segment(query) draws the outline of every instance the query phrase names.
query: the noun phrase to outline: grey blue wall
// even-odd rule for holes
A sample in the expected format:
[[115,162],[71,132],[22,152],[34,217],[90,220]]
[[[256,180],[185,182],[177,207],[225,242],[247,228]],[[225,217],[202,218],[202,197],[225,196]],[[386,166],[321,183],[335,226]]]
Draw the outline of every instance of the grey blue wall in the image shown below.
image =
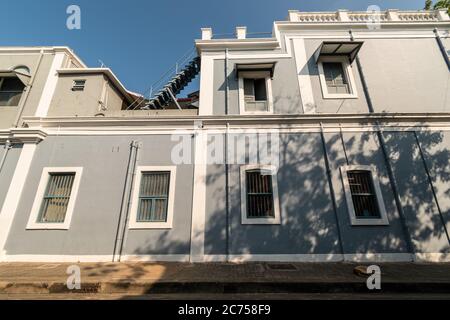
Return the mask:
[[[172,142],[169,135],[153,135],[151,136],[104,136],[100,137],[90,136],[49,137],[38,145],[6,245],[7,254],[90,255],[108,255],[113,253],[129,155],[129,147],[132,140],[142,141],[142,147],[140,151],[138,165],[172,165],[170,156],[172,147],[176,142]],[[70,228],[69,230],[25,230],[40,178],[44,167],[83,167],[81,181]],[[193,169],[192,165],[180,165],[177,169],[173,228],[169,230],[130,230],[122,254],[162,254],[167,253],[188,254],[190,245],[190,224],[191,218]]]
[[0,162],[6,153],[6,157],[2,168],[0,168],[0,210],[1,210],[11,182],[22,148],[22,145],[18,144],[14,144],[8,152],[4,145],[0,144]]

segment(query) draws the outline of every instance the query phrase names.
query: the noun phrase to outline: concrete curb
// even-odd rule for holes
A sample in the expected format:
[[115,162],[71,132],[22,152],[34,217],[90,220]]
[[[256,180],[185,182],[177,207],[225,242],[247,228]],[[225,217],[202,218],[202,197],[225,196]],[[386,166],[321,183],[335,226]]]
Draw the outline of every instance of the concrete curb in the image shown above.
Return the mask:
[[425,282],[421,283],[383,282],[381,290],[368,290],[365,281],[357,282],[203,282],[181,281],[168,281],[164,282],[88,282],[82,283],[80,290],[69,290],[64,282],[40,282],[0,283],[0,294],[60,294],[64,293],[73,294],[79,293],[86,294],[134,294],[138,295],[147,294],[217,293],[221,294],[226,293],[232,294],[247,293],[365,293],[372,292],[395,293],[450,293],[450,283],[446,282]]

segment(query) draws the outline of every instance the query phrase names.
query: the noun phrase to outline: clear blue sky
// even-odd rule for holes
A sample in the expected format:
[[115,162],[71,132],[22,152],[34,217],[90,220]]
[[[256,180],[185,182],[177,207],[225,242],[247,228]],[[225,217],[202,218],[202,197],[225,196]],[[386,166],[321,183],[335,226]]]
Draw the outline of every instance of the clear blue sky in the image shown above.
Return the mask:
[[[77,0],[0,0],[0,46],[26,46],[59,45],[72,47],[89,67],[100,67],[99,59],[112,69],[129,90],[143,92],[182,55],[192,46],[194,39],[200,38],[200,27],[212,27],[214,33],[233,33],[235,26],[242,25],[247,26],[249,32],[270,32],[274,20],[285,20],[289,8],[304,11],[321,11],[342,9],[359,10],[365,11],[369,5],[377,5],[382,9],[394,8],[401,9],[423,9],[424,0],[394,0],[390,1],[340,0],[335,1],[327,0],[192,0]],[[67,30],[66,25],[66,9],[71,3],[81,7],[81,30]]]

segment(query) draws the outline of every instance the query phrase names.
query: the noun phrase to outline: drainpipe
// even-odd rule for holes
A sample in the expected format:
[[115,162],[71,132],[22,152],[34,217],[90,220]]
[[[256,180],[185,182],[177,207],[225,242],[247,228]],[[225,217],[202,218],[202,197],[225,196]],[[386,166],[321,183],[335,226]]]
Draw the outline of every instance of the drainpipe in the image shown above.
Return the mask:
[[[376,132],[382,151],[388,173],[388,175],[391,185],[396,205],[400,218],[402,226],[403,232],[405,236],[408,251],[414,254],[415,252],[414,248],[408,227],[406,221],[406,217],[401,203],[397,184],[385,145],[385,141],[380,128],[381,128],[377,120],[375,123],[378,128]],[[373,104],[370,96],[367,84],[360,61],[358,56],[356,57],[357,67],[360,76],[365,97],[369,108],[369,113],[373,114],[374,112]],[[351,41],[355,40],[351,29],[349,32]]]
[[36,64],[34,72],[27,86],[25,91],[25,95],[22,99],[22,102],[19,108],[18,113],[14,122],[14,127],[18,127],[20,120],[22,116],[25,105],[27,101],[37,73],[41,64],[44,54],[44,50],[41,50],[40,53],[38,60]]
[[443,226],[447,239],[450,245],[450,239],[445,220],[442,214],[442,213],[438,200],[434,186],[432,180],[428,166],[426,162],[425,157],[418,138],[417,133],[415,130],[414,133],[415,138],[419,151],[429,182],[435,202],[436,202],[437,207],[441,222]]
[[435,28],[434,31],[436,38],[437,41],[441,52],[443,56],[448,68],[450,69],[450,59],[448,55],[437,28]]
[[117,227],[115,243],[113,251],[113,262],[120,262],[122,254],[124,244],[127,233],[127,228],[128,224],[130,207],[131,203],[131,197],[133,189],[133,185],[135,176],[136,165],[138,160],[139,142],[137,141],[132,141],[130,145],[129,160],[128,158],[127,172],[125,180],[122,198],[118,225]]
[[4,145],[5,151],[5,152],[2,157],[0,161],[0,174],[2,170],[7,157],[7,155],[10,149],[12,148],[12,144],[10,140],[6,140],[5,147]]
[[343,245],[341,232],[337,210],[337,202],[335,196],[334,188],[332,182],[332,175],[331,177],[332,172],[330,166],[330,164],[328,154],[326,147],[323,125],[321,121],[320,124],[320,129],[322,145],[323,150],[326,169],[328,183],[330,191],[335,219],[337,229],[339,246],[340,252],[342,256],[342,260],[344,260],[344,249]]

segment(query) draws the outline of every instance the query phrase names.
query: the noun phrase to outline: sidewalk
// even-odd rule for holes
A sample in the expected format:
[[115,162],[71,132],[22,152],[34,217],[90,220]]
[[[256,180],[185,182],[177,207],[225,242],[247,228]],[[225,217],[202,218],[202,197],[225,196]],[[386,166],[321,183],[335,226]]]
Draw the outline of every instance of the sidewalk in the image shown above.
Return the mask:
[[[353,268],[361,264],[349,263],[250,263],[238,264],[216,263],[193,264],[185,263],[86,263],[78,264],[81,269],[81,290],[75,291],[68,290],[66,284],[68,263],[0,263],[0,294],[58,294],[70,292],[78,293],[139,295],[141,294],[206,293],[355,293],[368,292],[365,278],[354,274]],[[407,263],[379,263],[382,273],[381,282],[382,292],[423,293],[450,293],[450,263],[429,264]]]

